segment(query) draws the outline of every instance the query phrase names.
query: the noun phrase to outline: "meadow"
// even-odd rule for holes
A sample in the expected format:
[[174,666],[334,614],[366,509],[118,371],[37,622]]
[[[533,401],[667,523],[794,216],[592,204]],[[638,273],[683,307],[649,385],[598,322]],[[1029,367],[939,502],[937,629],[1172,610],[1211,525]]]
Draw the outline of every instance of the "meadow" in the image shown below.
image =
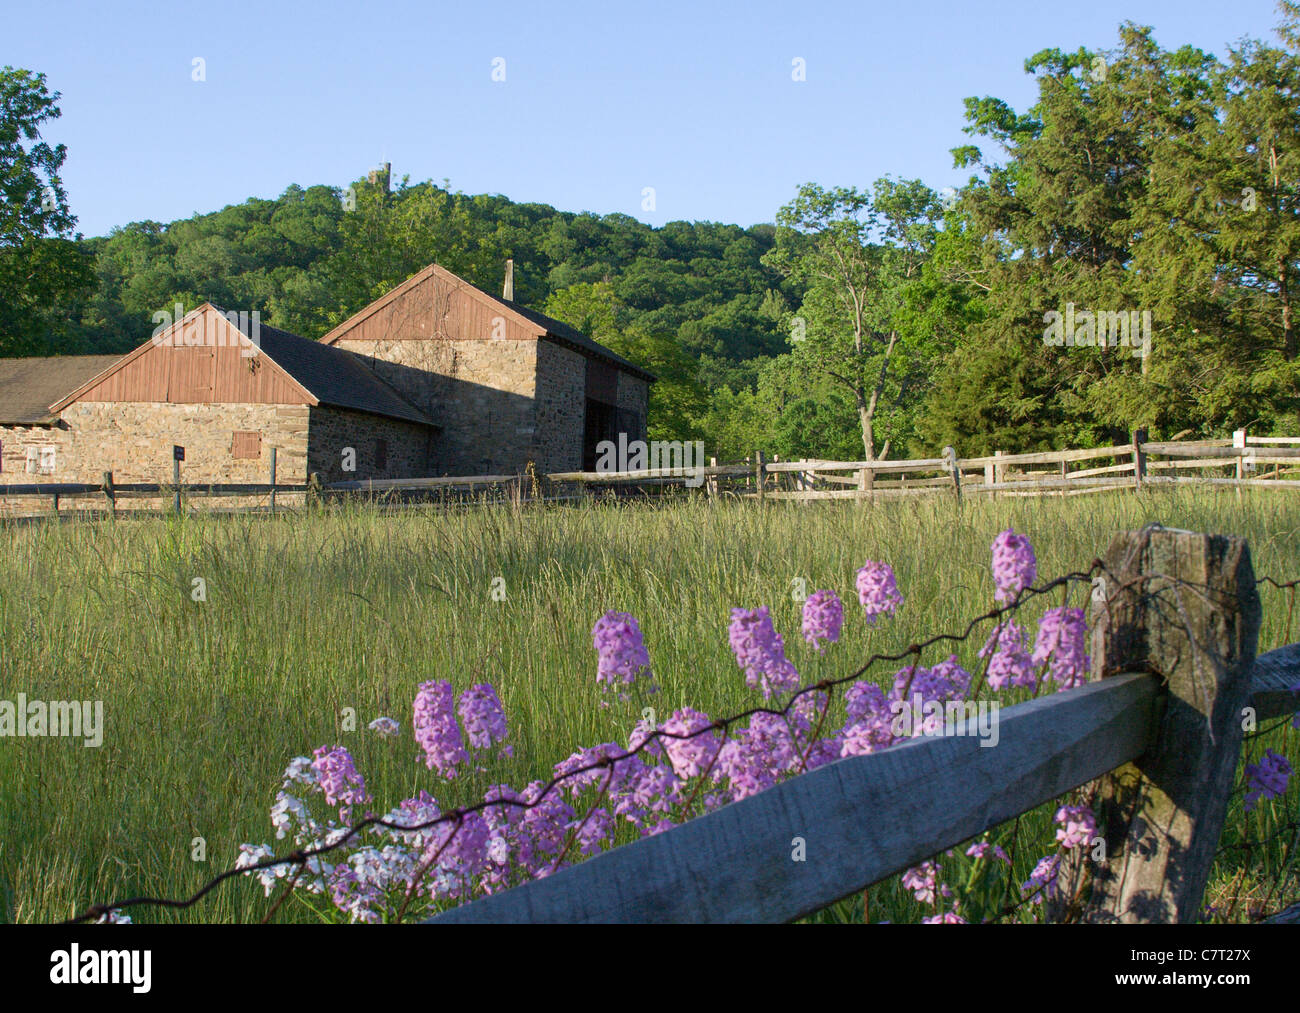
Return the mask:
[[[0,699],[103,700],[105,729],[98,749],[72,739],[0,739],[0,921],[48,921],[68,918],[91,905],[138,894],[182,898],[234,863],[242,842],[276,843],[267,814],[288,761],[323,745],[343,745],[353,754],[380,811],[426,788],[445,805],[479,800],[488,785],[536,780],[579,747],[627,739],[646,701],[664,715],[686,704],[716,717],[758,705],[727,643],[729,609],[767,605],[804,683],[853,672],[871,652],[895,652],[939,632],[956,632],[993,605],[989,544],[1005,528],[1030,536],[1041,581],[1090,566],[1116,532],[1150,523],[1248,537],[1257,576],[1300,578],[1300,498],[1281,492],[1167,491],[956,503],[944,497],[878,503],[760,504],[693,497],[654,502],[391,512],[360,505],[263,516],[200,514],[5,524],[0,551]],[[449,786],[435,781],[411,739],[411,709],[417,686],[429,679],[449,679],[457,691],[490,681],[503,703],[515,754]],[[1205,900],[1231,921],[1300,897],[1291,859],[1296,791],[1245,814],[1237,792],[1223,843],[1270,837],[1264,847],[1224,849]],[[602,707],[591,628],[611,608],[637,616],[660,690],[651,700]],[[191,910],[135,909],[135,921],[257,921],[270,906],[259,885],[242,877],[215,890]],[[819,656],[799,636],[799,581],[807,589],[834,588],[847,602],[842,640]],[[867,558],[890,563],[905,601],[896,615],[871,628],[855,604],[853,576]],[[1297,639],[1286,592],[1265,587],[1260,651]],[[913,921],[926,912],[895,879],[870,891],[870,920]],[[1293,730],[1283,728],[1247,742],[1250,757],[1269,745],[1300,763]],[[1021,832],[1051,842],[1051,806],[1022,819]],[[861,897],[814,915],[813,921],[862,921]],[[296,899],[277,910],[276,920],[318,920],[317,910]],[[1026,845],[1015,852],[1015,878],[1025,880],[1042,852]],[[402,722],[402,735],[388,740],[366,729],[380,715]],[[962,664],[976,672],[983,631],[956,650]],[[872,679],[888,687],[897,664],[874,668]],[[1071,589],[1068,605],[1086,607],[1087,584]]]

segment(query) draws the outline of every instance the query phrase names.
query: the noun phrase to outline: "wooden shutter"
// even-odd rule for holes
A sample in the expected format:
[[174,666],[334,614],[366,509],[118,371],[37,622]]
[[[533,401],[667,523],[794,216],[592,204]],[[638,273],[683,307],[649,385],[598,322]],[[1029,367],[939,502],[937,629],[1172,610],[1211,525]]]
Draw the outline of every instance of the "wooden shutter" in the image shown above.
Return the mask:
[[261,455],[261,433],[257,431],[237,431],[233,433],[232,446],[232,456],[236,459],[258,459]]

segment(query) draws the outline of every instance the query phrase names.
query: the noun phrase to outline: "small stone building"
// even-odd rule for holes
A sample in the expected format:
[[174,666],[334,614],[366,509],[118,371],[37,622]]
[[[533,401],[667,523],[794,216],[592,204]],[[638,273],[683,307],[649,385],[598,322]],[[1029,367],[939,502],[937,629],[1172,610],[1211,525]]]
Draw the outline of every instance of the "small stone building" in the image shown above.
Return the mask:
[[73,437],[70,428],[50,406],[71,390],[75,389],[108,369],[122,357],[115,355],[88,355],[41,358],[20,358],[0,359],[0,484],[27,483],[49,480],[67,465]]
[[[321,343],[361,355],[374,371],[441,426],[433,463],[434,474],[517,473],[531,460],[540,474],[595,469],[596,444],[625,432],[628,440],[645,439],[649,388],[655,376],[561,322],[481,290],[435,264],[421,271],[327,333]],[[506,292],[512,291],[512,279],[507,266]]]
[[[414,477],[426,474],[438,427],[353,355],[204,304],[126,355],[81,365],[82,356],[37,360],[50,375],[66,379],[102,366],[49,404],[39,433],[28,428],[24,444],[46,439],[54,451],[37,450],[35,470],[21,457],[27,477],[7,479],[19,482],[99,482],[105,470],[119,483],[171,481],[173,446],[185,447],[184,479],[191,482],[262,483],[269,480],[269,448],[277,448],[277,481],[302,484],[313,470],[329,481],[347,478]],[[50,391],[50,376],[25,390],[28,416]],[[16,428],[11,424],[0,430],[0,440]],[[0,377],[10,368],[0,359]],[[12,454],[5,447],[6,471]]]

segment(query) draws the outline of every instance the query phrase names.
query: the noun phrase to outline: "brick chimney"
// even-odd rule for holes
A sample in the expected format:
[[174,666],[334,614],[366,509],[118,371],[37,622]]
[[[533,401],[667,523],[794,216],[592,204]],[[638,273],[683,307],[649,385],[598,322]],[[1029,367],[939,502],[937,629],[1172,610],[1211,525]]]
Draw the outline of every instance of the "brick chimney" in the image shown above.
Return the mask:
[[505,267],[505,273],[503,291],[503,299],[510,302],[514,302],[514,290],[513,286],[514,278],[513,259],[507,259]]

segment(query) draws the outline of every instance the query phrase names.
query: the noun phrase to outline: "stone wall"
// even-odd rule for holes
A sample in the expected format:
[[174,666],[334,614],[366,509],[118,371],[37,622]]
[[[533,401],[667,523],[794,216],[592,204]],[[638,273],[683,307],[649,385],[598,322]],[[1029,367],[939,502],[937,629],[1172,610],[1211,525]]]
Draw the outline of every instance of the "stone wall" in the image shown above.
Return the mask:
[[[73,442],[73,435],[66,423],[61,421],[51,426],[0,426],[0,484],[24,484],[79,481],[65,477],[70,460],[68,452]],[[28,473],[26,467],[28,448],[34,448],[39,457],[41,448],[54,448],[54,474]]]
[[[287,483],[306,482],[307,406],[263,404],[173,404],[158,402],[77,402],[64,409],[57,430],[32,430],[26,441],[38,443],[59,434],[54,474],[18,476],[22,465],[20,456],[11,466],[9,441],[4,446],[4,474],[8,482],[51,482],[100,483],[104,470],[112,471],[115,483],[171,482],[173,473],[172,445],[185,446],[186,458],[182,466],[183,482],[262,483],[269,481],[270,446],[277,447],[277,479]],[[254,459],[233,457],[234,432],[257,432],[261,434],[260,455]]]
[[428,414],[441,429],[433,444],[429,475],[469,475],[520,472],[535,455],[536,416],[535,400],[539,342],[519,340],[448,340],[439,338],[372,341],[354,341],[343,338],[335,346],[356,353],[381,377]]
[[538,341],[537,386],[537,468],[540,474],[581,470],[583,462],[583,436],[585,409],[585,373],[587,359],[579,353],[550,341]]
[[[435,431],[426,426],[335,407],[317,406],[311,408],[307,454],[308,472],[319,472],[323,482],[420,477],[429,475],[431,453],[436,445]],[[378,443],[381,439],[386,443],[386,462],[382,468],[377,458]],[[348,447],[353,451],[346,462],[344,452]],[[344,471],[345,462],[353,464],[353,470]]]

